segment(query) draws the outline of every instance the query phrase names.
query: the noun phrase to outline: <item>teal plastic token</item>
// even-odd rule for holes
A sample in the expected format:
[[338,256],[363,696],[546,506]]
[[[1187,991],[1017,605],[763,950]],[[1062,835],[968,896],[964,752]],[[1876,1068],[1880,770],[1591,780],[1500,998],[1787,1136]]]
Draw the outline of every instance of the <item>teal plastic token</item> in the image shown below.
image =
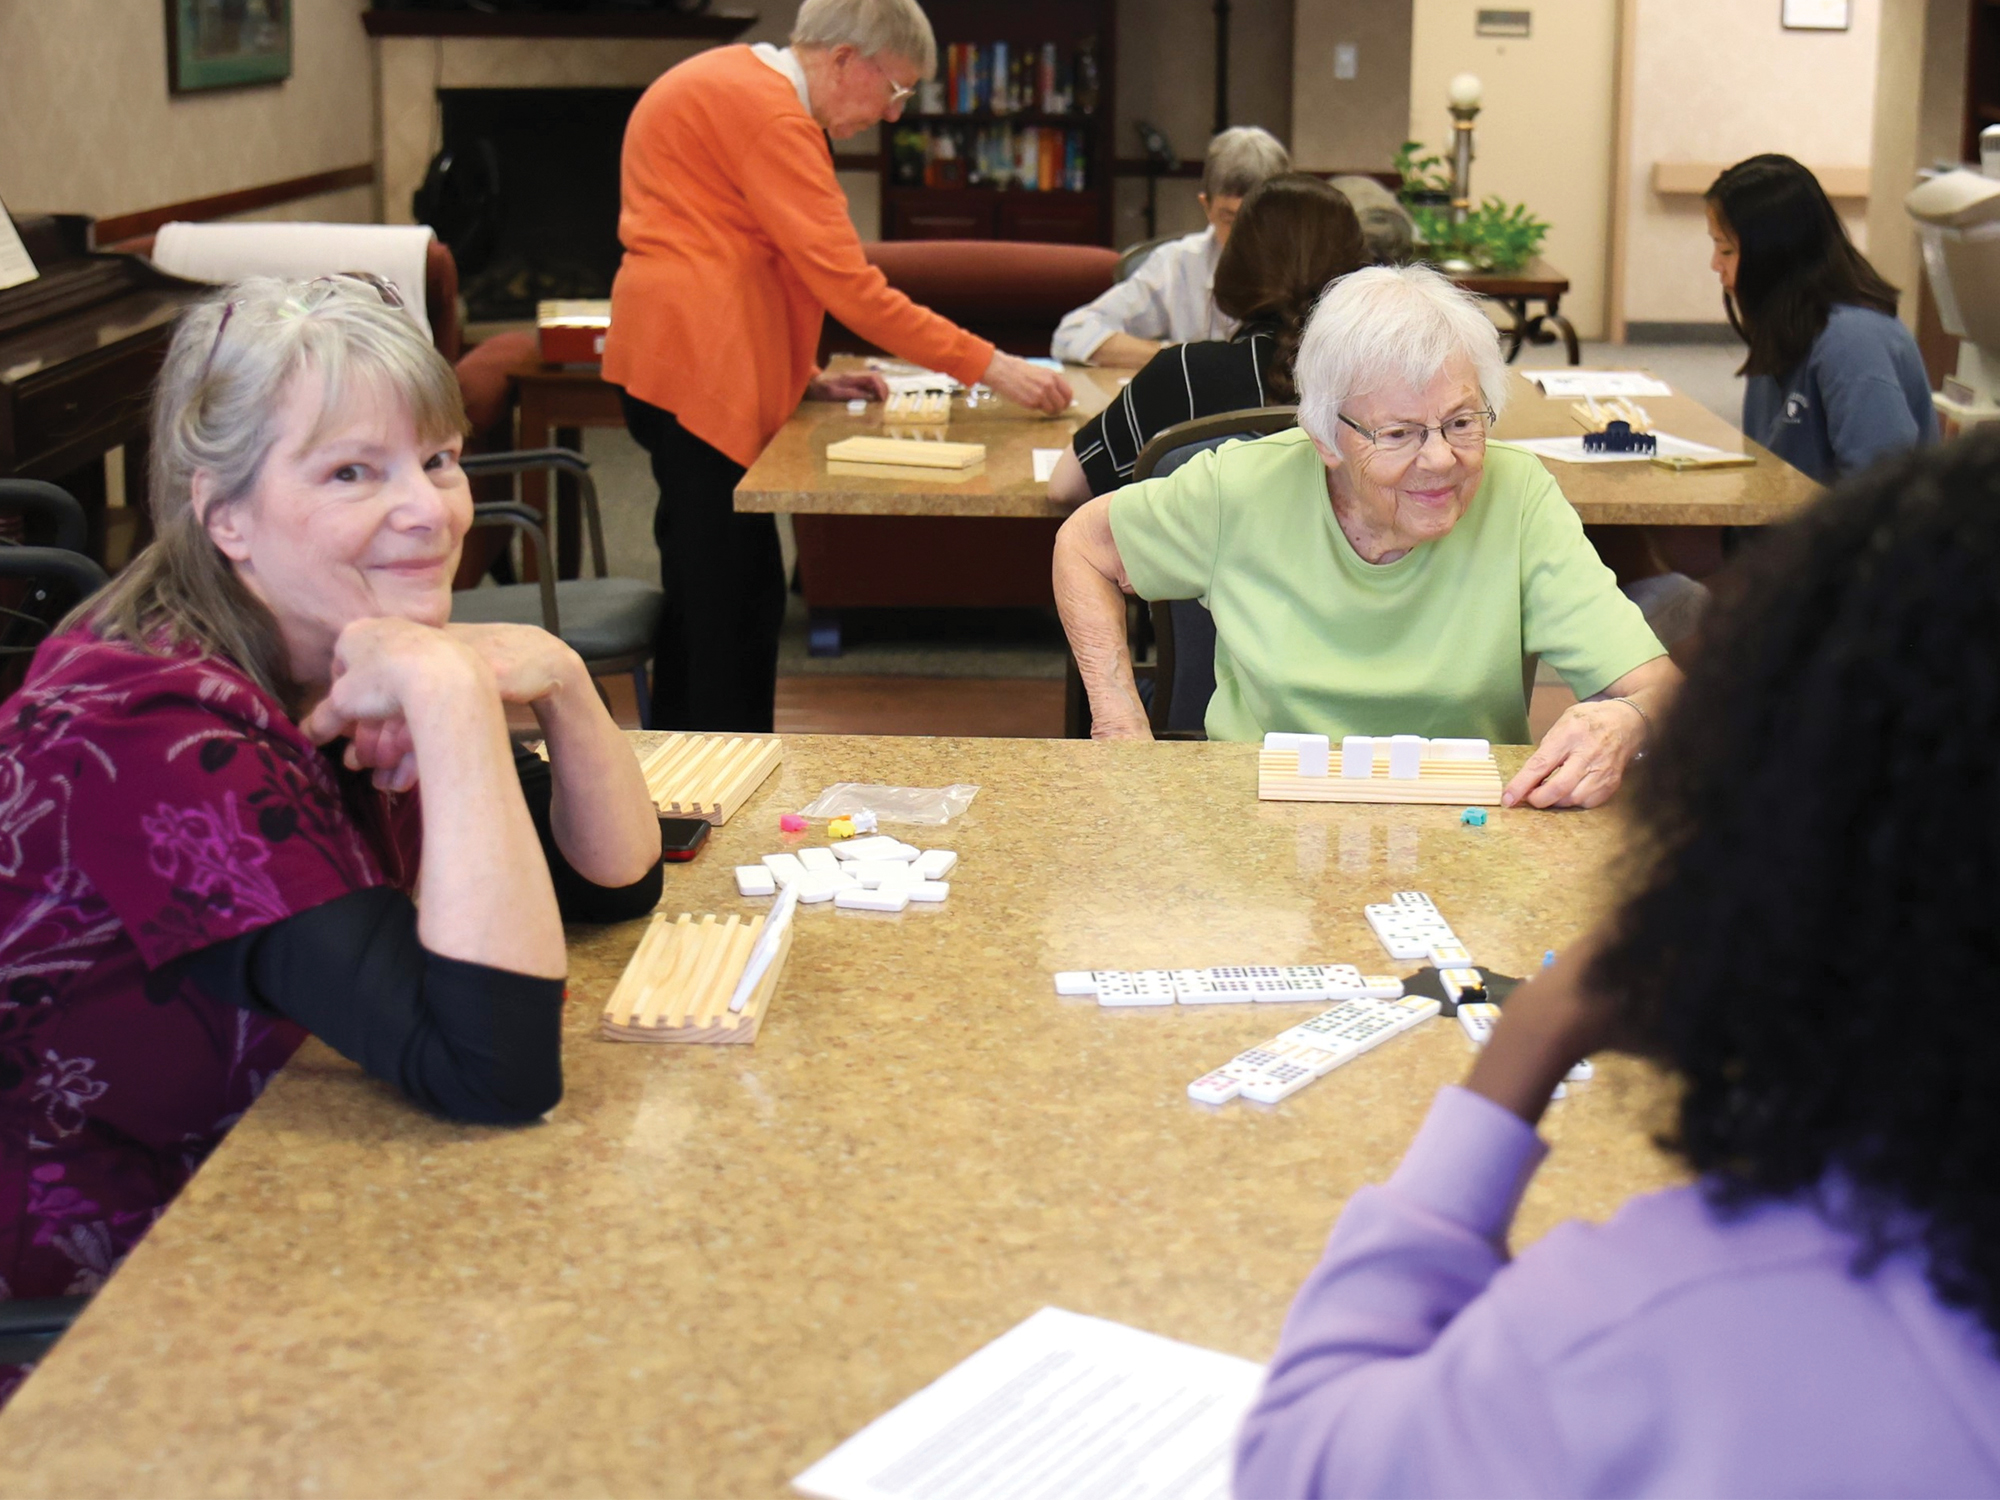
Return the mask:
[[1473,827],[1484,827],[1487,822],[1487,813],[1483,808],[1475,807],[1468,807],[1461,813],[1461,824]]

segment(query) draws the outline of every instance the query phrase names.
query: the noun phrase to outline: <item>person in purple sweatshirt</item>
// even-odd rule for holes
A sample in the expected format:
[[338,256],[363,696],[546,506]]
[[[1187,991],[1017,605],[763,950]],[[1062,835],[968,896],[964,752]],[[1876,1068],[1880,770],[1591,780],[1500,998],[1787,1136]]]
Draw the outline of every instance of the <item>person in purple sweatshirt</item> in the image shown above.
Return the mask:
[[[2000,1037],[1991,994],[2000,919],[2000,433],[1874,468],[1751,550],[1635,787],[1628,898],[1599,931],[1515,995],[1464,1085],[1442,1090],[1396,1173],[1353,1196],[1290,1313],[1264,1389],[1240,1432],[1237,1496],[2000,1495]],[[1691,1185],[1635,1198],[1606,1224],[1567,1223],[1510,1259],[1509,1221],[1546,1148],[1533,1129],[1554,1086],[1579,1057],[1610,1048],[1649,1057],[1676,1077],[1680,1095],[1670,1143],[1695,1174]]]

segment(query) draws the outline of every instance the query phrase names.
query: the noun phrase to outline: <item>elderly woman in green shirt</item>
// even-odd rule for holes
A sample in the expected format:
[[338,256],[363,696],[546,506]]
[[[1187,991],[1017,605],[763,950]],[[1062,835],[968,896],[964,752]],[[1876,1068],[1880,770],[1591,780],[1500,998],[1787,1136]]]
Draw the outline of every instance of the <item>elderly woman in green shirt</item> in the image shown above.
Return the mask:
[[1066,522],[1055,545],[1054,580],[1059,609],[1090,698],[1097,738],[1146,738],[1150,732],[1126,650],[1121,590],[1151,599],[1201,599],[1216,619],[1215,690],[1205,720],[1211,739],[1257,739],[1267,731],[1472,737],[1522,744],[1529,739],[1521,664],[1530,653],[1553,665],[1579,696],[1504,791],[1505,805],[1595,806],[1610,798],[1681,679],[1661,645],[1587,542],[1575,513],[1536,457],[1487,438],[1508,389],[1496,333],[1476,301],[1427,268],[1363,269],[1333,284],[1310,319],[1294,368],[1300,399],[1298,430],[1201,454],[1171,475],[1090,500]]

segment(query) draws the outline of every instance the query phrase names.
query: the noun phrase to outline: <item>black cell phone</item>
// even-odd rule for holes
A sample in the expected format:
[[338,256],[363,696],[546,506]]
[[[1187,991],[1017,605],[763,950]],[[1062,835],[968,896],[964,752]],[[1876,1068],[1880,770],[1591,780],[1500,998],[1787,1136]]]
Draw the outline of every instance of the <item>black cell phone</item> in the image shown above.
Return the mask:
[[675,818],[662,817],[658,820],[660,825],[663,857],[669,861],[685,861],[693,859],[710,832],[711,824],[701,819]]

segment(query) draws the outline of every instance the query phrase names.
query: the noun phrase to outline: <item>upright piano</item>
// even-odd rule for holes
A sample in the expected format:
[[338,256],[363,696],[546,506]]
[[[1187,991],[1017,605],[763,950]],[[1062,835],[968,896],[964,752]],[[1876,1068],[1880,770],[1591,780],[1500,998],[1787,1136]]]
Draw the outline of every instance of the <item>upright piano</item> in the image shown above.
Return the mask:
[[126,451],[124,497],[132,519],[143,531],[148,400],[178,313],[212,289],[165,274],[139,256],[92,251],[90,218],[76,215],[27,216],[13,221],[41,275],[0,293],[0,476],[51,480],[74,493],[91,517],[91,549],[100,561],[120,562],[106,556],[103,455],[122,446]]

